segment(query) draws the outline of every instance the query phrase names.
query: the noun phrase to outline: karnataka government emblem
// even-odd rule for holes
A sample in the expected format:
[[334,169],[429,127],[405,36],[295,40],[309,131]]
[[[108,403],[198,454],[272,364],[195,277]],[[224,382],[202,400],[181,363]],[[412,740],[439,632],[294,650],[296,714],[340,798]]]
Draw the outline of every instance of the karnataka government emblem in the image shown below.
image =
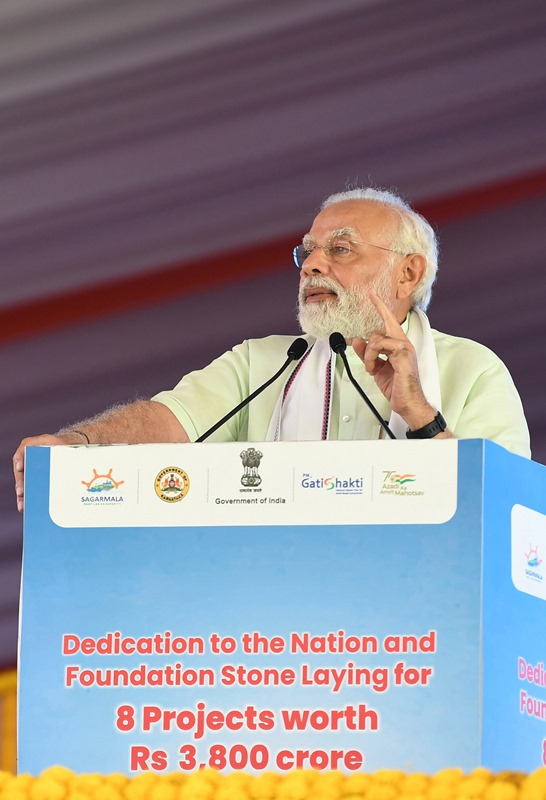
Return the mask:
[[188,493],[190,484],[188,475],[179,467],[172,466],[164,469],[158,474],[155,480],[155,490],[158,497],[162,500],[169,503],[180,501]]
[[260,485],[262,480],[258,472],[258,470],[263,453],[252,447],[250,447],[240,453],[244,469],[244,473],[240,480],[244,487],[256,487]]

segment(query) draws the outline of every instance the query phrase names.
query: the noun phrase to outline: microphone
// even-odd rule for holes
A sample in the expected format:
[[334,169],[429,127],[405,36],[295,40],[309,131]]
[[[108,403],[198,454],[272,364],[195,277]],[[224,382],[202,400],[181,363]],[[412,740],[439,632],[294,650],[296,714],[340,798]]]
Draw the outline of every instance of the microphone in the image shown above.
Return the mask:
[[330,347],[334,353],[339,354],[341,357],[350,381],[354,387],[366,403],[383,428],[391,439],[397,439],[386,422],[381,416],[362,388],[357,382],[352,373],[345,353],[347,345],[344,336],[339,332],[333,332],[329,338]]
[[278,371],[267,381],[259,387],[208,430],[194,441],[198,442],[202,442],[206,439],[220,427],[243,408],[247,405],[270,385],[283,373],[292,361],[296,361],[300,359],[308,349],[308,343],[304,338],[300,337],[293,341],[287,351],[287,359]]

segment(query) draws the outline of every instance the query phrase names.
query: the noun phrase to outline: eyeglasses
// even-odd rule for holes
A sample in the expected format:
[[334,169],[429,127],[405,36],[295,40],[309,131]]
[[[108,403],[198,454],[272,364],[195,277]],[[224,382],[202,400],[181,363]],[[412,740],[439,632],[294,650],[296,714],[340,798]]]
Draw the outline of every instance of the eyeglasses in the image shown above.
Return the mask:
[[334,239],[329,241],[327,245],[313,245],[303,244],[296,246],[293,250],[293,256],[295,264],[298,269],[302,268],[305,261],[313,252],[317,247],[321,249],[326,257],[331,259],[337,263],[342,263],[348,260],[352,250],[352,246],[356,244],[369,246],[389,252],[395,253],[406,256],[411,254],[370,243],[357,240],[353,241],[346,239]]

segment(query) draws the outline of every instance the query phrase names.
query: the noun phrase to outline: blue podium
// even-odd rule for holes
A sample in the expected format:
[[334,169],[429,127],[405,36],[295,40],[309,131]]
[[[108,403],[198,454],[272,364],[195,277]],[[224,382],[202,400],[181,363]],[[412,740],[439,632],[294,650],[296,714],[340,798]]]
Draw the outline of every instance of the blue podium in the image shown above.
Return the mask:
[[78,772],[192,771],[209,767],[226,771],[286,771],[298,768],[376,771],[385,767],[430,772],[452,766],[530,771],[546,763],[546,468],[511,454],[490,442],[445,440],[437,442],[335,442],[28,448],[19,660],[19,771],[35,774],[56,763]]

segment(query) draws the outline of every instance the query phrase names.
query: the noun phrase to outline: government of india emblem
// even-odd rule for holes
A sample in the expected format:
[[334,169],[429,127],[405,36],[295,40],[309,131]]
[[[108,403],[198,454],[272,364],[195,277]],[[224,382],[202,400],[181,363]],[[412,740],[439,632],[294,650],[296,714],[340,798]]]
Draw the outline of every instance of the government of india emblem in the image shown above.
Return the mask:
[[252,447],[250,447],[240,453],[244,469],[243,475],[241,478],[241,483],[246,487],[256,487],[260,485],[262,480],[258,472],[258,470],[263,453]]

